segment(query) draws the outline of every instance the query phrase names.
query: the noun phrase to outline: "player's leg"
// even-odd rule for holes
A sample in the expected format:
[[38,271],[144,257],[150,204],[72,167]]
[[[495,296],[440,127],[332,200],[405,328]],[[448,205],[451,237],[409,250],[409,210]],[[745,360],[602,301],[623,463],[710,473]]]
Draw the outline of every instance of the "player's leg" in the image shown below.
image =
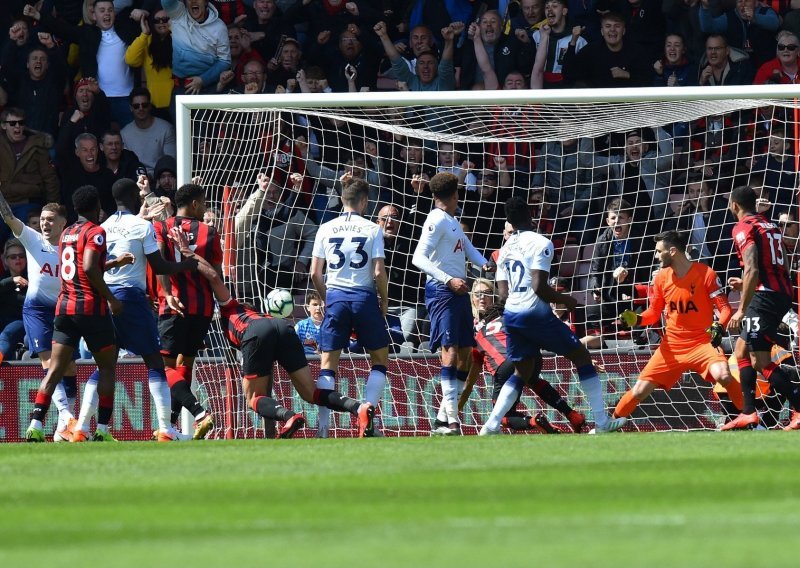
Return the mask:
[[730,372],[730,368],[727,361],[716,361],[709,366],[707,376],[710,376],[712,380],[718,383],[725,388],[731,402],[735,407],[741,411],[743,404],[743,395],[740,383],[734,379]]
[[276,400],[268,395],[268,388],[271,376],[243,376],[243,386],[248,406],[259,415],[265,419],[285,422],[284,426],[278,431],[277,437],[284,439],[290,438],[301,428],[305,425],[306,421],[304,416],[280,405]]
[[500,433],[502,419],[516,403],[528,378],[532,376],[535,364],[535,353],[522,355],[518,346],[509,350],[509,357],[512,361],[514,372],[507,378],[497,394],[497,398],[490,414],[478,435],[482,436]]
[[[283,320],[258,319],[249,323],[243,334],[241,346],[243,387],[248,406],[266,420],[286,422],[278,433],[277,438],[291,438],[297,430],[305,425],[306,421],[304,416],[280,405],[271,395],[272,379],[272,371],[275,361],[279,360],[288,367],[286,371],[291,371],[297,366],[307,366],[304,350],[299,339]],[[287,332],[295,335],[295,343],[288,345],[282,341],[281,334]],[[285,355],[280,355],[284,349],[292,352]]]
[[150,302],[145,293],[137,288],[117,288],[112,291],[122,300],[124,307],[123,312],[112,317],[119,346],[136,355],[141,356],[147,368],[148,387],[156,413],[158,427],[154,432],[154,440],[165,442],[189,438],[176,431],[171,422],[171,394],[166,375],[164,361],[160,354],[160,344],[157,323]]
[[171,395],[171,423],[177,422],[181,407],[186,409],[195,417],[194,438],[203,439],[214,424],[213,416],[198,401],[191,390],[192,369],[194,358],[202,345],[210,323],[210,318],[189,315],[182,317],[176,316],[160,316],[158,326],[162,344],[161,351],[165,368],[165,372]]
[[[316,388],[322,390],[335,390],[336,380],[336,372],[338,368],[341,353],[341,349],[336,349],[331,351],[321,353],[320,358],[320,372],[316,382]],[[317,433],[317,437],[323,438],[327,438],[329,434],[330,420],[330,408],[326,406],[320,406],[318,413]]]
[[546,303],[540,302],[527,312],[505,316],[505,321],[508,332],[508,345],[511,345],[512,327],[516,328],[515,332],[518,344],[526,341],[533,342],[539,347],[566,357],[576,366],[580,385],[586,396],[593,414],[597,432],[605,432],[617,430],[625,423],[625,418],[611,419],[606,412],[604,397],[604,387],[594,366],[589,352],[570,329],[554,315]]
[[54,342],[51,354],[49,367],[45,376],[42,380],[37,391],[30,424],[26,432],[26,440],[30,442],[44,442],[43,421],[49,409],[55,387],[61,380],[68,366],[77,343],[70,345]]
[[469,295],[457,295],[445,286],[428,283],[426,287],[426,305],[431,322],[430,345],[432,351],[441,346],[440,355],[441,368],[440,372],[442,401],[449,426],[432,431],[431,433],[449,435],[460,434],[460,421],[458,413],[458,397],[459,360],[461,362],[461,376],[465,381],[470,357],[468,348],[475,346],[474,333]]
[[[114,345],[91,352],[97,365],[98,374],[97,391],[98,399],[96,431],[93,437],[93,441],[115,441],[109,430],[109,426],[114,407],[116,365],[118,356],[118,349]],[[82,413],[78,420],[78,429],[87,432],[91,416],[84,417]]]
[[[528,385],[537,396],[548,405],[557,410],[566,417],[575,433],[580,433],[586,422],[586,420],[583,414],[573,409],[569,404],[549,382],[541,378],[540,374],[542,369],[543,361],[540,353],[535,362],[535,366],[533,374],[529,380]],[[546,426],[541,419],[540,414],[536,414],[533,421],[539,429],[547,430],[548,422]]]
[[[276,360],[287,371],[294,387],[304,401],[318,405],[322,409],[332,410],[351,413],[356,416],[359,430],[358,437],[367,437],[367,432],[373,430],[374,406],[368,402],[362,403],[354,399],[342,395],[332,388],[322,388],[313,380],[301,342],[292,329],[287,326],[280,330]],[[338,366],[338,353],[335,361]],[[333,360],[328,362],[333,365]]]
[[[626,419],[632,414],[639,404],[648,398],[657,387],[668,391],[678,382],[685,371],[698,368],[697,364],[693,365],[691,359],[673,351],[666,344],[662,344],[651,357],[633,387],[626,392],[617,404],[612,417]],[[708,347],[714,354],[718,354],[709,344]],[[706,373],[706,367],[702,367],[702,374]]]

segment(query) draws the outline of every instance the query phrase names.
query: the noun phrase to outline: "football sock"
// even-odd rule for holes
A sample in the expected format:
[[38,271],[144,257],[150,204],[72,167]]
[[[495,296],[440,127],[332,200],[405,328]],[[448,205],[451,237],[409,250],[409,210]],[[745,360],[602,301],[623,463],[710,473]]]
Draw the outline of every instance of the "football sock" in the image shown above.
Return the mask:
[[639,400],[634,397],[632,390],[627,390],[616,406],[614,412],[614,416],[619,417],[624,417],[626,418],[630,416],[639,404]]
[[73,405],[77,395],[78,388],[77,383],[77,376],[73,375],[69,375],[62,378],[61,384],[63,385],[67,398]]
[[32,426],[38,429],[42,429],[42,424],[51,404],[51,396],[43,392],[37,391],[35,400],[34,409],[31,418],[31,426]]
[[448,418],[446,409],[444,401],[444,397],[440,402],[439,408],[437,414],[436,420],[437,424],[442,425],[448,425]]
[[80,430],[85,433],[89,433],[90,422],[96,411],[99,401],[97,393],[97,383],[99,379],[99,371],[95,370],[89,378],[85,386],[82,401],[78,422],[75,429]]
[[148,369],[148,387],[155,407],[159,429],[164,430],[171,430],[171,420],[171,397],[170,388],[167,382],[166,374],[164,369]]
[[739,369],[741,388],[743,397],[742,414],[751,414],[755,412],[755,395],[757,374],[749,359],[737,360]]
[[97,398],[99,398],[97,422],[98,426],[103,425],[107,426],[110,422],[111,416],[113,412],[114,402],[114,394],[110,395],[102,395]]
[[516,416],[504,417],[501,423],[504,426],[512,430],[518,431],[534,429],[529,418],[524,416],[518,415],[514,415]]
[[777,365],[771,361],[762,372],[763,376],[767,379],[776,391],[785,396],[793,410],[800,411],[800,387],[789,380],[786,373]]
[[63,384],[63,382],[59,382],[56,386],[51,399],[52,403],[54,403],[58,411],[58,422],[56,430],[61,430],[66,426],[67,422],[72,416]]
[[458,404],[456,368],[451,366],[446,367],[444,365],[441,369],[441,384],[443,401],[443,405],[447,415],[447,419],[450,424],[455,424],[459,423],[458,410]]
[[285,421],[289,420],[294,414],[293,412],[279,405],[275,399],[265,396],[261,396],[255,398],[252,404],[252,408],[256,413],[265,418],[274,420]]
[[[330,424],[330,417],[331,409],[325,406],[319,406],[318,413],[318,421],[317,425],[319,437],[328,437]],[[333,390],[335,386],[335,371],[327,369],[322,369],[319,376],[316,381],[316,388],[322,390]]]
[[366,401],[371,403],[375,407],[377,407],[381,399],[386,383],[387,378],[386,376],[387,368],[382,365],[373,365],[367,379],[365,389],[365,395]]
[[602,386],[600,379],[591,363],[577,368],[581,388],[585,394],[591,408],[594,420],[597,425],[604,426],[609,419],[606,412]]
[[569,404],[548,381],[537,377],[532,383],[531,388],[545,403],[557,410],[566,417],[573,409]]
[[313,399],[315,404],[326,407],[333,410],[357,414],[359,408],[361,404],[359,401],[341,395],[338,391],[325,389],[315,389]]
[[731,402],[735,405],[737,409],[741,410],[744,404],[742,388],[739,382],[732,378],[726,389]]
[[508,412],[515,403],[522,390],[524,383],[523,379],[514,373],[506,382],[501,389],[496,402],[484,426],[490,430],[495,431],[500,429],[502,419]]
[[456,394],[456,404],[457,404],[465,388],[468,375],[468,370],[458,370],[457,368],[456,375],[457,384],[456,382],[457,389]]
[[180,405],[188,410],[196,418],[200,417],[205,411],[203,407],[199,403],[194,395],[191,391],[190,386],[187,381],[181,380],[170,387],[170,391],[172,399],[177,401]]

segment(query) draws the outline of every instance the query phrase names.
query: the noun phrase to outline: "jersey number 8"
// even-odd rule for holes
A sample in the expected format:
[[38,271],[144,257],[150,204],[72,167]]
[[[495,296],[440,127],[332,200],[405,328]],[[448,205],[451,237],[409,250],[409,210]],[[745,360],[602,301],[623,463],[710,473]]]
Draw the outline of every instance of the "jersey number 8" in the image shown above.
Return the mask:
[[63,280],[71,281],[75,277],[77,269],[75,261],[75,252],[72,246],[66,246],[63,250],[61,256],[61,266],[60,275]]

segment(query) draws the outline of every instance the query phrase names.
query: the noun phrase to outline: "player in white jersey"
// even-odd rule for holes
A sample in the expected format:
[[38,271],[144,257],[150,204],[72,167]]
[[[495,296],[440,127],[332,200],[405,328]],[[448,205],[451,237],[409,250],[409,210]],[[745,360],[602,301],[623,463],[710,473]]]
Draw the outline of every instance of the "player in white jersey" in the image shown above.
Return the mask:
[[[153,435],[159,441],[172,441],[182,439],[170,423],[171,405],[170,389],[167,382],[163,360],[160,354],[160,343],[155,315],[147,293],[147,262],[157,274],[173,274],[181,271],[196,270],[197,262],[194,258],[177,263],[166,261],[160,253],[152,224],[136,215],[142,205],[138,187],[133,180],[122,178],[112,185],[112,194],[117,204],[117,211],[101,224],[106,233],[109,265],[116,266],[104,272],[104,280],[113,293],[125,305],[122,314],[112,316],[119,346],[134,354],[141,356],[148,369],[149,389],[155,405],[159,428]],[[87,383],[77,429],[85,430],[94,411],[97,376],[93,374]]]
[[513,197],[505,203],[506,217],[514,231],[499,252],[496,280],[501,302],[505,302],[504,319],[507,330],[507,358],[514,363],[515,373],[502,388],[489,418],[480,431],[480,435],[499,434],[502,419],[516,400],[524,385],[531,377],[534,369],[534,359],[541,349],[567,357],[576,366],[580,383],[586,395],[594,416],[596,432],[608,432],[617,430],[625,423],[626,419],[611,419],[606,412],[601,381],[595,369],[588,351],[569,328],[553,312],[549,304],[564,304],[569,311],[577,307],[577,300],[570,295],[555,291],[547,282],[554,252],[553,244],[550,240],[534,231],[528,203],[523,198]]
[[[353,330],[370,355],[371,367],[365,390],[367,422],[362,436],[371,437],[376,434],[373,421],[373,416],[386,384],[389,336],[386,326],[385,317],[388,306],[388,277],[385,269],[383,232],[380,226],[361,217],[368,204],[369,185],[363,180],[355,179],[342,190],[343,213],[339,217],[320,225],[314,242],[311,269],[311,278],[316,290],[325,301],[325,312],[320,331],[321,369],[317,384],[318,389],[334,389],[335,377],[342,348],[348,346]],[[318,437],[327,437],[330,409],[320,407]]]
[[486,270],[490,269],[489,262],[474,247],[464,233],[458,220],[454,217],[458,204],[458,179],[453,173],[439,172],[428,183],[434,199],[434,207],[424,223],[419,241],[412,259],[413,264],[427,275],[425,290],[425,302],[431,323],[430,346],[433,351],[441,347],[441,381],[444,424],[431,432],[438,435],[460,435],[460,422],[458,414],[458,400],[468,374],[472,347],[476,345],[474,337],[472,316],[466,272],[466,259]]
[[[40,218],[40,233],[29,227],[14,215],[4,197],[0,193],[0,215],[25,248],[28,268],[28,287],[23,308],[23,320],[26,336],[26,346],[31,353],[37,355],[46,374],[50,363],[51,347],[56,300],[61,287],[59,273],[58,240],[66,225],[66,209],[61,205],[52,202],[43,206]],[[58,422],[53,437],[55,442],[70,441],[75,423],[73,412],[77,391],[76,363],[71,362],[52,396],[58,411]]]

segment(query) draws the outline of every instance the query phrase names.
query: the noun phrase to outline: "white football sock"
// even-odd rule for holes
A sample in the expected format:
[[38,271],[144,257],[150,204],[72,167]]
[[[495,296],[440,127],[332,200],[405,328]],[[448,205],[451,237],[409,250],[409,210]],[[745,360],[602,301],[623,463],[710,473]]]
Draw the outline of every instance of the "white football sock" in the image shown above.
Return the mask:
[[155,406],[159,430],[171,431],[172,427],[170,423],[171,409],[171,397],[169,385],[165,380],[156,380],[150,379],[148,382],[149,390]]
[[459,423],[458,409],[457,380],[455,379],[446,379],[442,378],[441,383],[442,393],[443,399],[442,403],[445,409],[447,416],[447,422],[450,424]]
[[508,379],[499,392],[497,400],[484,426],[489,430],[496,431],[500,429],[503,418],[515,403],[519,394],[522,392],[522,388],[524,381],[515,374]]
[[99,398],[97,391],[97,382],[90,381],[85,384],[83,395],[82,403],[76,429],[88,434],[90,426],[91,419],[95,414],[97,409]]
[[366,381],[365,394],[366,401],[377,407],[383,394],[387,378],[385,373],[373,369],[370,372]]
[[590,406],[594,420],[596,425],[601,427],[605,425],[609,419],[606,412],[601,380],[597,375],[579,381],[580,386],[586,396]]
[[[322,406],[318,406],[317,437],[328,438],[331,411],[329,408]],[[332,376],[322,375],[316,379],[316,388],[323,390],[333,390],[335,386],[335,381]]]

